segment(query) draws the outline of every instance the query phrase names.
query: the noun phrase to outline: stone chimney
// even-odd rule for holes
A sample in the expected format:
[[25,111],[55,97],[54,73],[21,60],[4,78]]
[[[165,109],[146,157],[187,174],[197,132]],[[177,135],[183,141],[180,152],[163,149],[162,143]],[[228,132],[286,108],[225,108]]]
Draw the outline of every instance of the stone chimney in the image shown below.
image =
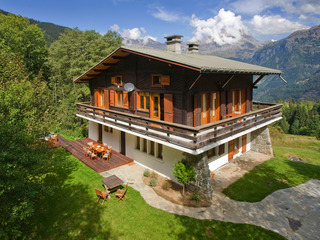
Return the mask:
[[191,43],[187,44],[188,46],[188,53],[199,53],[199,44],[195,43]]
[[169,51],[177,53],[181,53],[181,44],[182,40],[180,39],[184,36],[180,35],[174,35],[165,37],[167,40],[166,42],[167,46],[167,51]]

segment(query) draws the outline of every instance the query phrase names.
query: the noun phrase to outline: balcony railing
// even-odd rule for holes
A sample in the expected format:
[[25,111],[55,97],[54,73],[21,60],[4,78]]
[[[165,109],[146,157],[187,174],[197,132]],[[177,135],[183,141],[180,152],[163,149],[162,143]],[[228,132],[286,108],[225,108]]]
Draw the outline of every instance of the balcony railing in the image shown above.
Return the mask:
[[[123,130],[129,131],[133,134],[141,134],[185,148],[195,151],[209,144],[217,142],[234,135],[252,128],[258,127],[278,119],[282,116],[281,110],[282,104],[269,104],[263,103],[264,108],[230,118],[222,120],[196,127],[162,121],[122,112],[95,107],[90,105],[90,103],[79,103],[76,104],[78,116],[104,124],[117,127]],[[259,105],[253,103],[254,107]]]

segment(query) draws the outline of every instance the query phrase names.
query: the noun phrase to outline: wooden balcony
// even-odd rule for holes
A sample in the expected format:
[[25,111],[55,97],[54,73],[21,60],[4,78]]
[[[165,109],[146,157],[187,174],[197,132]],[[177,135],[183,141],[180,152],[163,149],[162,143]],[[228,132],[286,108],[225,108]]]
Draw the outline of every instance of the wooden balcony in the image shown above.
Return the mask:
[[76,103],[77,111],[77,116],[105,125],[107,125],[138,136],[147,137],[157,140],[161,143],[174,147],[187,149],[195,153],[203,152],[200,150],[209,146],[214,146],[214,143],[222,143],[224,139],[226,139],[246,131],[257,129],[280,119],[281,119],[282,114],[281,110],[282,104],[253,103],[254,109],[258,109],[251,112],[197,127],[193,127],[179,124],[156,120],[122,112],[104,109],[92,106],[88,103]]

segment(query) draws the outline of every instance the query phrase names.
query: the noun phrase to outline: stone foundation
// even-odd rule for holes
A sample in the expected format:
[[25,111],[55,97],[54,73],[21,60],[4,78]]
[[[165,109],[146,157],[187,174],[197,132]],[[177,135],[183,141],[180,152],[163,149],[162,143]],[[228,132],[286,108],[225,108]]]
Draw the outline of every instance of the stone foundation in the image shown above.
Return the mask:
[[212,194],[213,190],[212,185],[212,181],[210,177],[210,172],[207,159],[207,154],[203,153],[198,155],[193,155],[185,153],[184,152],[184,157],[195,169],[196,174],[195,179],[196,180],[192,182],[188,184],[187,183],[186,189],[199,195],[208,200],[212,200]]
[[270,135],[268,127],[266,126],[251,133],[251,150],[257,152],[265,154],[271,156],[273,156],[273,152]]

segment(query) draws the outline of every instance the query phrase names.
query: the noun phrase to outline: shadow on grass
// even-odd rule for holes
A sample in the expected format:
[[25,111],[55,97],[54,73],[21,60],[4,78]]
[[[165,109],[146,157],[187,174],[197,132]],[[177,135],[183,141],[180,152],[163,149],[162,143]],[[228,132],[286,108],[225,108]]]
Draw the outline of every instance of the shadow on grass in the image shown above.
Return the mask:
[[216,239],[233,240],[235,239],[240,240],[259,239],[263,240],[270,239],[274,240],[281,239],[286,239],[278,234],[260,227],[252,225],[246,224],[238,224],[227,222],[218,221],[212,220],[195,220],[191,218],[187,217],[181,216],[176,215],[176,219],[180,222],[181,228],[179,229],[172,229],[172,235],[176,236],[176,239],[192,240],[197,239]]
[[55,159],[52,163],[52,173],[46,176],[45,183],[48,187],[49,194],[43,197],[38,206],[37,211],[29,229],[26,232],[25,238],[30,239],[114,239],[118,238],[111,235],[111,229],[104,225],[103,231],[101,228],[102,208],[105,207],[96,203],[94,196],[94,188],[89,188],[89,186],[83,182],[73,181],[73,173],[79,168],[79,164],[75,161],[68,161],[71,155],[62,149],[55,149]]
[[263,200],[265,197],[274,192],[281,189],[288,188],[304,183],[312,178],[316,179],[320,179],[320,166],[306,163],[291,161],[284,157],[276,157],[258,166],[249,172],[243,177],[224,190],[223,193],[232,199],[240,201],[253,202],[257,202]]

